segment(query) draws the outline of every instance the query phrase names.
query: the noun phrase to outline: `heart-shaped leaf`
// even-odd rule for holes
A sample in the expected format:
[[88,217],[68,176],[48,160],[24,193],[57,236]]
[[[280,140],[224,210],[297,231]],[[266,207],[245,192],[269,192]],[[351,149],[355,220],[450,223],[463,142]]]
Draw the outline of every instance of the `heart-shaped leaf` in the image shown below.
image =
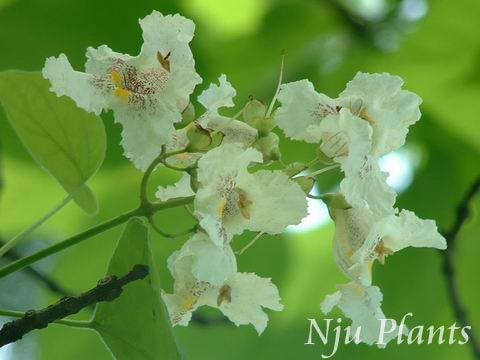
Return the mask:
[[106,147],[106,139],[104,125],[100,118],[77,107],[73,101],[66,97],[58,97],[49,90],[49,82],[42,78],[41,74],[36,72],[8,71],[0,73],[0,102],[4,108],[9,122],[34,159],[50,173],[64,188],[81,208],[89,213],[95,213],[97,209],[97,203],[95,195],[86,184],[89,178],[98,170],[104,159]]
[[180,359],[167,312],[160,296],[159,278],[152,259],[148,229],[140,219],[134,217],[127,225],[125,230],[119,241],[110,263],[107,274],[120,276],[129,272],[137,264],[149,266],[149,274],[145,279],[134,282],[125,287],[121,296],[112,302],[98,303],[93,321],[93,327],[97,330],[116,359],[124,360],[143,360]]

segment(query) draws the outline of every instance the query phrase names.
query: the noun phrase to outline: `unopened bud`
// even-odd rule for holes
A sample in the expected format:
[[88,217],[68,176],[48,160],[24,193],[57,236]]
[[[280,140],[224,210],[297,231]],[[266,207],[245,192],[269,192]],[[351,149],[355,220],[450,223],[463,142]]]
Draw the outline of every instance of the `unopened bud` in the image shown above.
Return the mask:
[[190,184],[191,188],[195,193],[199,187],[198,177],[196,168],[192,169],[191,168],[188,172],[190,176]]
[[206,149],[210,146],[212,142],[212,138],[208,130],[205,129],[197,123],[193,123],[188,126],[186,135],[189,141],[188,151],[193,152],[202,151]]
[[281,158],[281,154],[279,148],[279,136],[274,133],[269,133],[268,135],[260,138],[255,141],[254,147],[262,153],[264,162],[267,162],[279,160]]
[[324,164],[333,164],[335,161],[331,158],[326,155],[322,150],[323,149],[319,148],[317,154],[317,156],[318,160]]
[[309,167],[305,164],[299,162],[295,162],[287,165],[283,171],[290,177],[297,175],[308,168]]
[[211,143],[206,150],[210,150],[217,147],[221,145],[225,136],[225,135],[223,132],[219,131],[215,131],[210,134],[212,139]]
[[267,108],[266,104],[259,100],[253,98],[252,97],[246,105],[243,111],[243,119],[249,124],[259,118],[263,118],[266,116]]
[[243,111],[243,118],[245,122],[254,128],[258,130],[260,136],[267,136],[272,130],[276,124],[273,116],[266,117],[267,109],[266,104],[256,99],[252,98],[245,107]]
[[311,178],[313,177],[305,176],[300,176],[302,177],[297,177],[293,179],[297,184],[301,187],[305,194],[309,194],[310,192],[313,188],[315,184],[315,179]]

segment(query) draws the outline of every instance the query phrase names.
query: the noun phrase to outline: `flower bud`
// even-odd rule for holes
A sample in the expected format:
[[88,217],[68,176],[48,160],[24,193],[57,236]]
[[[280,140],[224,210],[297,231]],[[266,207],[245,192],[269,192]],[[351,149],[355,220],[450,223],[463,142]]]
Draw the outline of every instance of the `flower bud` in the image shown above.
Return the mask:
[[279,148],[279,136],[274,133],[269,133],[268,135],[260,138],[256,140],[253,146],[262,153],[264,162],[268,162],[278,160],[282,157]]
[[254,128],[258,130],[260,136],[267,136],[276,125],[276,123],[273,116],[266,117],[267,109],[266,104],[256,99],[252,98],[245,107],[243,111],[243,118],[245,122]]
[[302,177],[297,177],[293,179],[302,189],[305,193],[305,194],[309,194],[315,184],[315,179],[311,178],[313,177],[305,176],[300,176]]
[[243,119],[249,124],[253,122],[255,122],[256,119],[265,117],[267,111],[267,107],[266,104],[259,100],[253,98],[252,97],[246,105],[243,111]]
[[317,152],[317,156],[318,160],[324,164],[328,164],[327,165],[335,163],[335,161],[331,158],[326,155],[322,150],[320,147]]
[[208,130],[207,130],[202,127],[197,123],[191,123],[187,129],[187,137],[189,141],[188,151],[192,152],[196,152],[205,150],[209,147],[212,142],[212,138]]
[[308,168],[309,167],[305,164],[299,162],[295,162],[287,165],[283,171],[290,177],[297,175]]
[[206,148],[206,150],[210,150],[217,147],[221,145],[225,136],[225,134],[224,133],[220,131],[215,131],[217,132],[213,132],[210,134],[212,140],[210,145]]

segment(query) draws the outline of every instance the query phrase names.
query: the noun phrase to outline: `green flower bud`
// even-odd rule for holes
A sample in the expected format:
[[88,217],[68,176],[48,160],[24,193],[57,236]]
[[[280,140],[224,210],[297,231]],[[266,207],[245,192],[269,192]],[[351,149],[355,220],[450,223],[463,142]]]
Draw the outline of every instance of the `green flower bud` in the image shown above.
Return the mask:
[[300,176],[302,177],[297,177],[293,179],[302,189],[305,193],[305,194],[309,194],[315,184],[315,179],[311,178],[313,177],[305,176]]
[[207,148],[206,150],[210,150],[217,147],[221,145],[223,140],[225,136],[225,134],[219,131],[218,131],[210,134],[212,139],[211,143]]
[[259,100],[252,98],[246,105],[243,111],[243,118],[245,122],[254,128],[258,130],[260,136],[267,136],[276,125],[275,121],[273,116],[266,117],[267,109],[266,104]]
[[305,164],[298,162],[293,162],[295,163],[288,164],[283,171],[290,177],[292,177],[300,173],[309,167]]
[[190,152],[196,152],[206,150],[210,146],[212,142],[212,138],[208,130],[207,130],[202,127],[197,123],[192,123],[188,125],[187,132],[187,137],[189,141],[188,150]]
[[331,158],[326,155],[319,147],[318,149],[317,156],[320,162],[324,163],[325,164],[332,164],[336,162]]
[[253,146],[262,153],[264,162],[267,162],[279,160],[281,158],[281,154],[279,148],[279,137],[274,133],[269,133],[268,135],[260,138],[256,140]]
[[253,98],[252,97],[246,105],[243,111],[243,118],[245,122],[249,124],[255,122],[256,120],[257,119],[266,117],[265,116],[267,111],[267,107],[266,104],[259,100]]
[[190,184],[191,188],[195,193],[199,187],[199,183],[198,179],[197,170],[195,167],[194,169],[190,169],[188,172],[190,176]]

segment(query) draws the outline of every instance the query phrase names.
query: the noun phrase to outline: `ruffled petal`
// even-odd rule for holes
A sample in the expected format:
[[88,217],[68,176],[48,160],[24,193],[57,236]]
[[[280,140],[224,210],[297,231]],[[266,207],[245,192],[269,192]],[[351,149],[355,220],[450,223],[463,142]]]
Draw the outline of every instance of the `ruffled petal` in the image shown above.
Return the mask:
[[[395,76],[385,73],[379,74],[357,73],[353,80],[348,83],[345,90],[340,95],[338,101],[342,106],[350,107],[354,111],[360,116],[370,122],[373,128],[373,155],[379,157],[398,148],[403,145],[410,126],[419,120],[421,115],[419,108],[422,100],[419,96],[413,93],[402,89],[403,81],[400,77]],[[359,103],[360,106],[354,105]]]
[[295,140],[301,140],[312,143],[320,142],[320,134],[313,129],[319,126],[323,119],[337,114],[335,101],[323,94],[316,93],[312,83],[307,80],[302,80],[282,85],[278,96],[278,100],[282,105],[275,111],[275,118],[279,128],[283,130],[287,136]]
[[[321,306],[322,311],[326,314],[331,311],[334,306],[338,306],[344,314],[344,315],[352,320],[352,335],[359,329],[360,336],[359,337],[360,341],[370,345],[377,344],[380,348],[383,345],[379,343],[381,332],[381,319],[386,319],[381,307],[383,296],[379,288],[375,286],[364,287],[354,282],[342,285],[337,285],[338,291],[332,295],[328,295]],[[399,335],[398,329],[397,331],[387,333],[384,337],[384,343],[387,343]],[[405,326],[401,332],[406,335],[408,330]]]
[[227,79],[226,75],[222,74],[219,78],[219,85],[212,84],[198,96],[197,100],[201,104],[206,108],[209,113],[217,114],[219,108],[224,107],[234,107],[233,99],[236,95],[236,91]]
[[159,187],[155,195],[159,200],[164,201],[175,198],[179,198],[191,196],[195,195],[191,187],[191,177],[189,174],[185,173],[176,183],[170,186],[163,187]]
[[103,84],[99,83],[97,84],[94,76],[74,70],[70,64],[67,58],[64,54],[60,54],[58,58],[52,57],[47,58],[42,73],[43,77],[49,80],[51,84],[51,90],[59,96],[65,95],[71,98],[81,108],[89,112],[99,115],[103,109],[109,107],[110,98],[104,88]]

